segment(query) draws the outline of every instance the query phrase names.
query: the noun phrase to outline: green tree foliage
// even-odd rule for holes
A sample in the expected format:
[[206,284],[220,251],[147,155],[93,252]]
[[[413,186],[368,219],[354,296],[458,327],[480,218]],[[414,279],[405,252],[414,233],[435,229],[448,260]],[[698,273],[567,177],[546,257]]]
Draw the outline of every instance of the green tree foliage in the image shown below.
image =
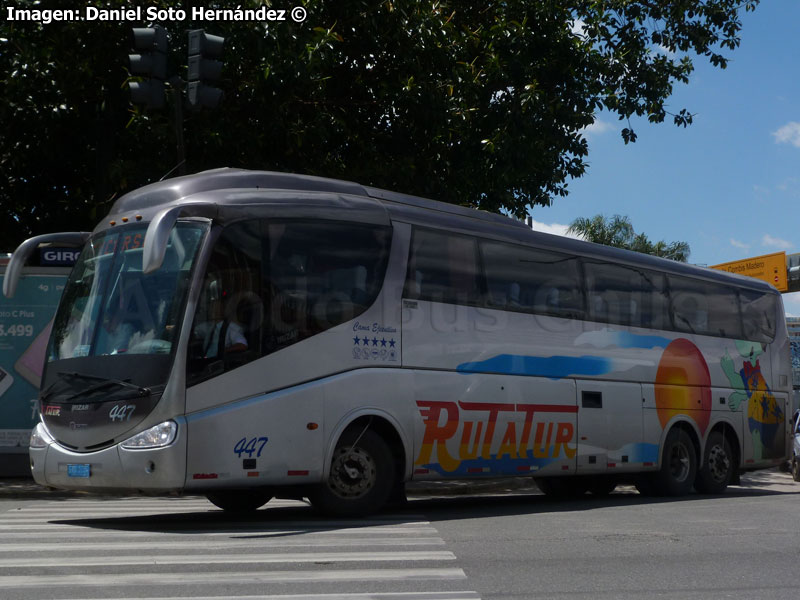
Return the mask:
[[[306,22],[190,21],[160,23],[169,30],[172,68],[185,78],[186,30],[197,27],[226,38],[223,105],[216,111],[188,115],[184,122],[189,172],[221,166],[282,170],[342,178],[522,217],[530,205],[547,205],[567,192],[567,180],[584,174],[588,149],[583,132],[602,108],[625,120],[624,140],[635,141],[629,117],[641,116],[658,123],[669,116],[664,106],[675,82],[686,82],[693,66],[689,56],[702,56],[721,68],[739,41],[741,11],[754,9],[759,0],[506,0],[502,2],[465,3],[448,0],[305,0]],[[133,188],[162,178],[176,166],[172,112],[142,113],[131,108],[126,93],[129,21],[36,22],[4,19],[0,24],[0,201],[4,214],[0,227],[4,247],[10,248],[30,234],[67,229],[86,229],[103,215],[114,198]],[[85,8],[85,2],[45,0],[14,3],[20,9]],[[689,125],[692,114],[685,109],[671,116],[677,125]],[[97,8],[117,8],[131,4],[108,0],[91,4]],[[175,7],[172,2],[152,1],[149,7]],[[258,6],[252,2],[230,3],[228,8]]]
[[681,262],[687,262],[690,252],[690,248],[687,242],[674,242],[668,243],[664,241],[651,242],[645,234],[636,234],[628,216],[615,215],[609,219],[600,214],[590,218],[578,218],[573,221],[568,229],[568,233],[578,234],[585,240],[592,242],[671,259]]

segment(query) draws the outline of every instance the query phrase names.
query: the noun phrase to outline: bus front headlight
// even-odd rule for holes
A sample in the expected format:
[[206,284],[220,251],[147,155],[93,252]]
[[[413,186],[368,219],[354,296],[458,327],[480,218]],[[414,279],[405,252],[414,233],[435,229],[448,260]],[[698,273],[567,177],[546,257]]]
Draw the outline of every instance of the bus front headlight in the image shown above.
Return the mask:
[[32,429],[29,444],[29,448],[44,448],[54,442],[54,440],[47,430],[42,422],[40,422]]
[[164,447],[172,443],[175,439],[177,432],[177,424],[173,421],[167,421],[152,427],[129,438],[121,443],[121,447],[127,449],[148,449]]

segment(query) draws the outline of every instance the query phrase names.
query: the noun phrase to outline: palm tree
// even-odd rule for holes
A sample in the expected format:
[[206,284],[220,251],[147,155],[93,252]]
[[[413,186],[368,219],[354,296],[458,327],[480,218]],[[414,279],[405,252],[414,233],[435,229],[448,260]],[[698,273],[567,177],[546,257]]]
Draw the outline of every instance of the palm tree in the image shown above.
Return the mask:
[[690,248],[687,242],[674,242],[668,243],[664,241],[651,242],[644,233],[636,234],[628,216],[615,215],[607,219],[602,213],[590,218],[576,218],[566,232],[577,234],[588,241],[671,259],[681,262],[687,262],[690,252]]

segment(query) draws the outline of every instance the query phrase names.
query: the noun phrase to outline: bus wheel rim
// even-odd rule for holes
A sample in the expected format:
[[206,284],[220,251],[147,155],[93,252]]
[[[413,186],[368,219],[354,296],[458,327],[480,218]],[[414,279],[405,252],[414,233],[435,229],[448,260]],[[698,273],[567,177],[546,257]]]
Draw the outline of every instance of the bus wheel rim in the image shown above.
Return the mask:
[[729,460],[727,454],[722,447],[718,445],[714,445],[709,451],[708,466],[708,470],[714,481],[721,482],[725,480],[730,466]]
[[374,487],[377,476],[377,466],[372,456],[362,448],[343,448],[337,451],[332,464],[329,480],[329,488],[339,497],[351,499],[362,497]]
[[675,481],[679,482],[683,482],[688,478],[690,470],[690,461],[688,448],[683,444],[675,444],[671,450],[670,461],[670,471]]

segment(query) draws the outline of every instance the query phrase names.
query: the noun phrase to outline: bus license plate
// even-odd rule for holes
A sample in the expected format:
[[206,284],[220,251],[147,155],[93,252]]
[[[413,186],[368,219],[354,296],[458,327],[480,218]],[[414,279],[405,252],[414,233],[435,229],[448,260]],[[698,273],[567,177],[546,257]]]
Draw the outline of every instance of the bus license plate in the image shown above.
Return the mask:
[[91,470],[90,464],[68,464],[68,477],[89,478]]

